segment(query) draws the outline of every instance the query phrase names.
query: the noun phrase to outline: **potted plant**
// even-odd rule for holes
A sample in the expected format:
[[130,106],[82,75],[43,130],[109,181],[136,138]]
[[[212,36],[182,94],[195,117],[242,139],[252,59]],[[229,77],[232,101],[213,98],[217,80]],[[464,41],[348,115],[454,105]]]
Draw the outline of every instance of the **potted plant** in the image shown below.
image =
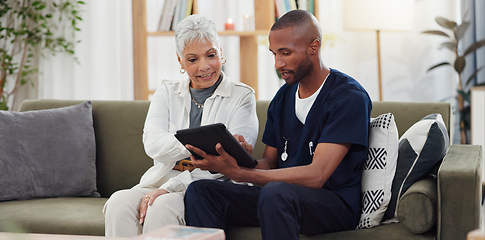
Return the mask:
[[463,20],[461,24],[457,24],[456,22],[449,20],[443,17],[438,17],[434,19],[439,25],[447,30],[450,34],[440,30],[431,30],[423,31],[423,33],[441,36],[447,38],[446,42],[441,43],[440,48],[444,48],[453,51],[455,58],[453,62],[444,61],[432,66],[427,70],[429,71],[442,66],[453,66],[454,69],[458,76],[457,96],[460,121],[460,127],[461,143],[464,144],[468,143],[468,138],[467,136],[470,129],[470,91],[467,87],[477,75],[479,71],[483,69],[483,65],[474,70],[470,76],[465,81],[463,78],[462,73],[466,65],[466,56],[474,52],[479,48],[485,46],[485,39],[477,41],[462,49],[461,42],[470,25],[470,22]]
[[[74,33],[79,30],[78,23],[83,20],[80,16],[80,7],[84,5],[84,1],[67,0],[0,0],[0,110],[8,110],[15,100],[15,94],[19,88],[29,82],[30,77],[38,71],[35,64],[34,59],[45,54],[66,53],[70,55],[74,55],[74,47],[76,42],[74,39]],[[65,35],[56,34],[61,32]]]

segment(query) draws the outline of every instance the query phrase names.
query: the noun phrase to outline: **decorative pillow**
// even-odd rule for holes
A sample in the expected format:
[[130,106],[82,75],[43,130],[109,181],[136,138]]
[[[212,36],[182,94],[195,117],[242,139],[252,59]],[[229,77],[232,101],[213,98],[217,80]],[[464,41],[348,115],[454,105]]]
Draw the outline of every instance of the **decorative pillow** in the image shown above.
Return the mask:
[[437,189],[436,178],[429,175],[428,177],[413,184],[400,199],[397,213],[399,221],[411,232],[417,234],[423,233],[431,229],[435,226],[437,219]]
[[430,114],[419,121],[409,128],[402,136],[399,141],[399,152],[396,171],[392,186],[392,194],[389,206],[384,216],[383,221],[394,222],[398,221],[396,212],[398,208],[399,199],[413,183],[429,175],[432,170],[441,162],[449,146],[449,138],[446,127],[442,118],[441,114]]
[[392,113],[387,113],[381,115],[376,118],[371,119],[369,137],[369,149],[368,156],[365,162],[362,177],[362,206],[360,222],[356,229],[369,228],[379,226],[389,203],[391,196],[391,187],[393,178],[395,173],[398,150],[398,130]]
[[95,142],[92,114],[92,107],[90,101],[80,104],[63,108],[22,112],[16,112],[0,111],[0,201],[8,200],[50,197],[99,196],[96,189]]

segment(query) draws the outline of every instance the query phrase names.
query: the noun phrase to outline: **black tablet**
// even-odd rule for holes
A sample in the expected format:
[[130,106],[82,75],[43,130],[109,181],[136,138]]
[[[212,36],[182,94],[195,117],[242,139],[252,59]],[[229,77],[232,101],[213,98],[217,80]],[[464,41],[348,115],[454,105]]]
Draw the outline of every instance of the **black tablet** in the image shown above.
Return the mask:
[[[214,155],[219,155],[215,148],[216,144],[220,143],[226,152],[237,160],[238,165],[249,168],[253,168],[257,165],[257,161],[252,158],[249,154],[226,128],[224,124],[220,123],[213,124],[193,128],[178,130],[174,136],[184,145],[189,144],[201,149],[207,153]],[[198,159],[202,158],[193,152],[190,152]]]

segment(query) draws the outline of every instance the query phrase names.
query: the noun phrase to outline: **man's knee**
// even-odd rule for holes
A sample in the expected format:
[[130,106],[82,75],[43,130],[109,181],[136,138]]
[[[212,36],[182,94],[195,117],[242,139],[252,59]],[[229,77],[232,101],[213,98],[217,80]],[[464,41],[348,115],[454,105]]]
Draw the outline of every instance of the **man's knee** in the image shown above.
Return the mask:
[[262,188],[260,196],[258,200],[258,210],[259,214],[271,214],[275,212],[280,212],[284,209],[291,209],[295,204],[298,200],[298,197],[292,189],[292,185],[288,183],[282,182],[270,182]]
[[202,180],[194,181],[188,186],[186,191],[184,200],[186,204],[192,202],[196,202],[207,193],[210,188],[210,186],[213,181],[204,179]]
[[263,201],[267,201],[269,202],[277,200],[284,198],[286,198],[292,194],[293,192],[291,189],[291,184],[283,182],[271,182],[267,184],[262,188],[260,198],[260,202]]

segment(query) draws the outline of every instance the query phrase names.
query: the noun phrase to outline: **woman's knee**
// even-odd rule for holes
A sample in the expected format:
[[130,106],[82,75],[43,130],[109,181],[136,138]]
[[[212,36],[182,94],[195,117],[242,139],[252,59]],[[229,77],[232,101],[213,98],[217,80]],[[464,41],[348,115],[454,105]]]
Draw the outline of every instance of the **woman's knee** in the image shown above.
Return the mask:
[[184,204],[183,200],[184,198],[183,193],[167,193],[157,197],[151,206],[147,209],[147,213],[145,222],[156,225],[159,227],[170,224],[183,224],[184,214]]
[[141,199],[138,194],[134,192],[130,189],[121,190],[116,192],[112,194],[106,203],[104,207],[104,211],[105,215],[110,214],[119,214],[123,212],[133,211],[137,211],[137,208]]

